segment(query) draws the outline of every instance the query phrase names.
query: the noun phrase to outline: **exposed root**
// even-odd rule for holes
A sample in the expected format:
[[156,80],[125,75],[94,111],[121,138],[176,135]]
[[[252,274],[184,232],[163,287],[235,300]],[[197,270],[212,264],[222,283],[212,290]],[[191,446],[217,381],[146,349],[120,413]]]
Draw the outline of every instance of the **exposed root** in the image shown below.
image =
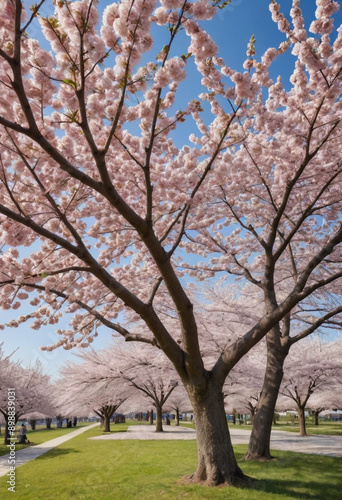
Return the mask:
[[210,487],[227,487],[250,488],[254,488],[258,484],[258,480],[254,478],[244,475],[241,477],[237,477],[233,480],[218,480],[213,478],[201,479],[197,477],[196,473],[183,477],[179,482],[179,483],[184,485],[197,484]]

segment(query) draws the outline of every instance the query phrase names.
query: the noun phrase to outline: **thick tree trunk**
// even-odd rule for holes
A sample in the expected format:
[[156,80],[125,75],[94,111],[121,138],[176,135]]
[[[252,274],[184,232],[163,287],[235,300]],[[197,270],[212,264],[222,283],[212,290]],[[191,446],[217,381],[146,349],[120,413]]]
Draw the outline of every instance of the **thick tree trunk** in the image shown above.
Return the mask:
[[158,405],[156,405],[156,432],[163,432],[162,419],[162,407],[161,407]]
[[51,429],[52,418],[46,418],[46,427],[47,429]]
[[209,382],[205,394],[196,394],[192,387],[187,387],[190,399],[193,406],[194,416],[196,424],[198,459],[198,467],[194,474],[188,479],[194,482],[202,482],[208,485],[213,486],[225,483],[232,485],[246,484],[249,478],[243,474],[236,461],[229,433],[224,404],[222,389],[213,382]]
[[283,348],[278,341],[277,337],[277,333],[272,331],[267,334],[267,345],[268,349],[266,370],[261,394],[259,400],[257,412],[254,417],[248,449],[245,456],[245,460],[269,460],[273,458],[270,452],[270,442],[273,419],[277,400],[281,383],[283,376],[283,364],[289,350]]
[[298,405],[297,409],[298,409],[299,424],[300,432],[300,436],[305,436],[307,435],[306,430],[305,411],[305,408],[301,406]]

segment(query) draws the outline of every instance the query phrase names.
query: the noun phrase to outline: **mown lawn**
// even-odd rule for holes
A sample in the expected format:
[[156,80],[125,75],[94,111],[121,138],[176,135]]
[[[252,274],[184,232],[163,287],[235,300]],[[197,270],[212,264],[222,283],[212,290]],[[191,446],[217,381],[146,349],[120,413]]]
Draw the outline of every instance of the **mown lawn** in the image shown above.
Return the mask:
[[[342,435],[342,422],[332,422],[328,421],[324,422],[320,422],[318,426],[313,425],[310,421],[306,423],[307,434],[337,435]],[[299,425],[298,421],[290,422],[281,422],[281,421],[271,427],[274,430],[288,431],[290,432],[299,433]],[[250,424],[237,424],[235,425],[229,422],[229,429],[238,429],[247,430],[251,431],[252,427]],[[195,428],[195,424],[188,422],[186,423],[179,424],[191,428]]]
[[[27,436],[33,446],[61,436],[78,429],[86,425],[90,425],[90,423],[80,423],[75,427],[69,428],[65,427],[59,428],[54,427],[50,429],[47,429],[46,426],[37,426],[35,431],[28,429]],[[0,456],[8,453],[9,451],[7,445],[3,444],[4,438],[4,432],[0,436]],[[16,444],[16,451],[25,448],[31,445],[25,444],[25,445]],[[19,434],[19,425],[16,430],[16,434]]]
[[[182,484],[181,479],[195,470],[196,464],[196,441],[134,441],[130,440],[110,441],[89,440],[88,437],[102,434],[102,429],[94,428],[65,443],[36,459],[16,469],[16,495],[19,500],[67,500],[71,498],[79,500],[133,500],[141,498],[145,500],[166,499],[196,499],[200,500],[231,499],[243,500],[296,499],[336,500],[341,498],[342,482],[342,460],[323,456],[274,451],[276,459],[270,462],[243,462],[243,456],[247,446],[235,446],[236,455],[240,465],[245,473],[259,480],[255,488],[246,490],[229,487],[210,488],[197,485]],[[7,491],[6,476],[0,479],[0,495],[2,499],[10,498],[11,493]],[[112,426],[118,431],[120,426]]]
[[[312,434],[333,435],[342,435],[342,422],[320,422],[318,426],[316,426],[310,422],[306,424],[306,428],[307,434]],[[281,422],[272,428],[275,430],[282,430],[299,433],[299,422],[294,422],[296,423],[291,423],[282,425]]]

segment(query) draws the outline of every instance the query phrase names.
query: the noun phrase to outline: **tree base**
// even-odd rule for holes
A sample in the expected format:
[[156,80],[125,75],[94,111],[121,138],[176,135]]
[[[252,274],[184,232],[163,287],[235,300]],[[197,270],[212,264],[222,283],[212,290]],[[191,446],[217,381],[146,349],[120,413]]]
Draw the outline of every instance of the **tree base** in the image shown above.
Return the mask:
[[246,461],[255,461],[264,462],[274,460],[275,458],[274,456],[270,455],[261,456],[256,454],[246,454],[243,459]]
[[258,480],[256,479],[245,475],[234,478],[229,480],[221,478],[216,478],[212,477],[205,479],[198,477],[198,474],[196,472],[188,476],[183,477],[179,483],[187,485],[195,484],[199,484],[204,486],[215,487],[228,487],[249,488],[257,486]]

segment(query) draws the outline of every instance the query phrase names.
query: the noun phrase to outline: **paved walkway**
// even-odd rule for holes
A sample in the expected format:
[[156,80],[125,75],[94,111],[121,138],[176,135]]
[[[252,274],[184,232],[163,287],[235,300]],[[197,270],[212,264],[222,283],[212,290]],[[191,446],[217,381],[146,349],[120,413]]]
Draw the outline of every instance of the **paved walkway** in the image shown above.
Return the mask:
[[[284,431],[273,431],[271,437],[271,449],[291,451],[323,455],[342,458],[342,436],[334,436],[312,435],[304,437],[299,437],[298,434]],[[192,440],[196,439],[196,432],[194,429],[181,426],[163,426],[165,432],[156,434],[154,426],[146,425],[134,425],[128,427],[127,432],[119,432],[90,438],[88,439],[107,440],[121,440],[125,439],[140,440]],[[14,466],[18,467],[35,458],[45,453],[51,449],[96,426],[100,424],[96,423],[91,425],[83,427],[72,432],[38,445],[29,446],[23,450],[16,451],[15,458],[16,462]],[[230,427],[231,440],[233,444],[248,444],[250,431]],[[0,478],[9,472],[8,455],[0,456]]]
[[[312,435],[301,437],[296,433],[285,431],[272,430],[271,437],[271,449],[275,450],[279,450],[299,452],[311,454],[319,454],[327,456],[338,457],[342,458],[342,436]],[[229,428],[231,435],[233,444],[248,444],[249,441],[250,431]]]
[[155,425],[138,424],[136,425],[129,426],[127,432],[119,432],[93,437],[88,439],[109,440],[174,440],[172,439],[181,440],[192,440],[196,439],[196,432],[194,429],[181,426],[171,426],[163,425],[163,432],[159,433],[155,432]]
[[[273,430],[271,437],[271,449],[291,451],[313,454],[320,454],[335,457],[342,457],[342,436],[333,436],[313,435],[301,437],[297,434],[290,432]],[[90,438],[90,439],[107,440],[123,440],[127,439],[138,440],[154,440],[158,439],[167,440],[173,439],[190,440],[196,439],[196,431],[191,428],[171,426],[163,426],[164,433],[155,433],[154,426],[144,425],[134,425],[129,427],[127,432],[119,432]],[[251,431],[230,427],[231,440],[233,444],[248,444]]]
[[[85,426],[74,431],[68,433],[61,436],[48,441],[37,445],[33,445],[15,452],[15,466],[16,468],[26,463],[27,461],[32,460],[45,453],[53,448],[94,427],[99,425],[99,422],[94,424]],[[9,466],[8,462],[9,454],[0,457],[0,477],[6,475],[9,471]],[[30,434],[27,435],[30,437]]]

